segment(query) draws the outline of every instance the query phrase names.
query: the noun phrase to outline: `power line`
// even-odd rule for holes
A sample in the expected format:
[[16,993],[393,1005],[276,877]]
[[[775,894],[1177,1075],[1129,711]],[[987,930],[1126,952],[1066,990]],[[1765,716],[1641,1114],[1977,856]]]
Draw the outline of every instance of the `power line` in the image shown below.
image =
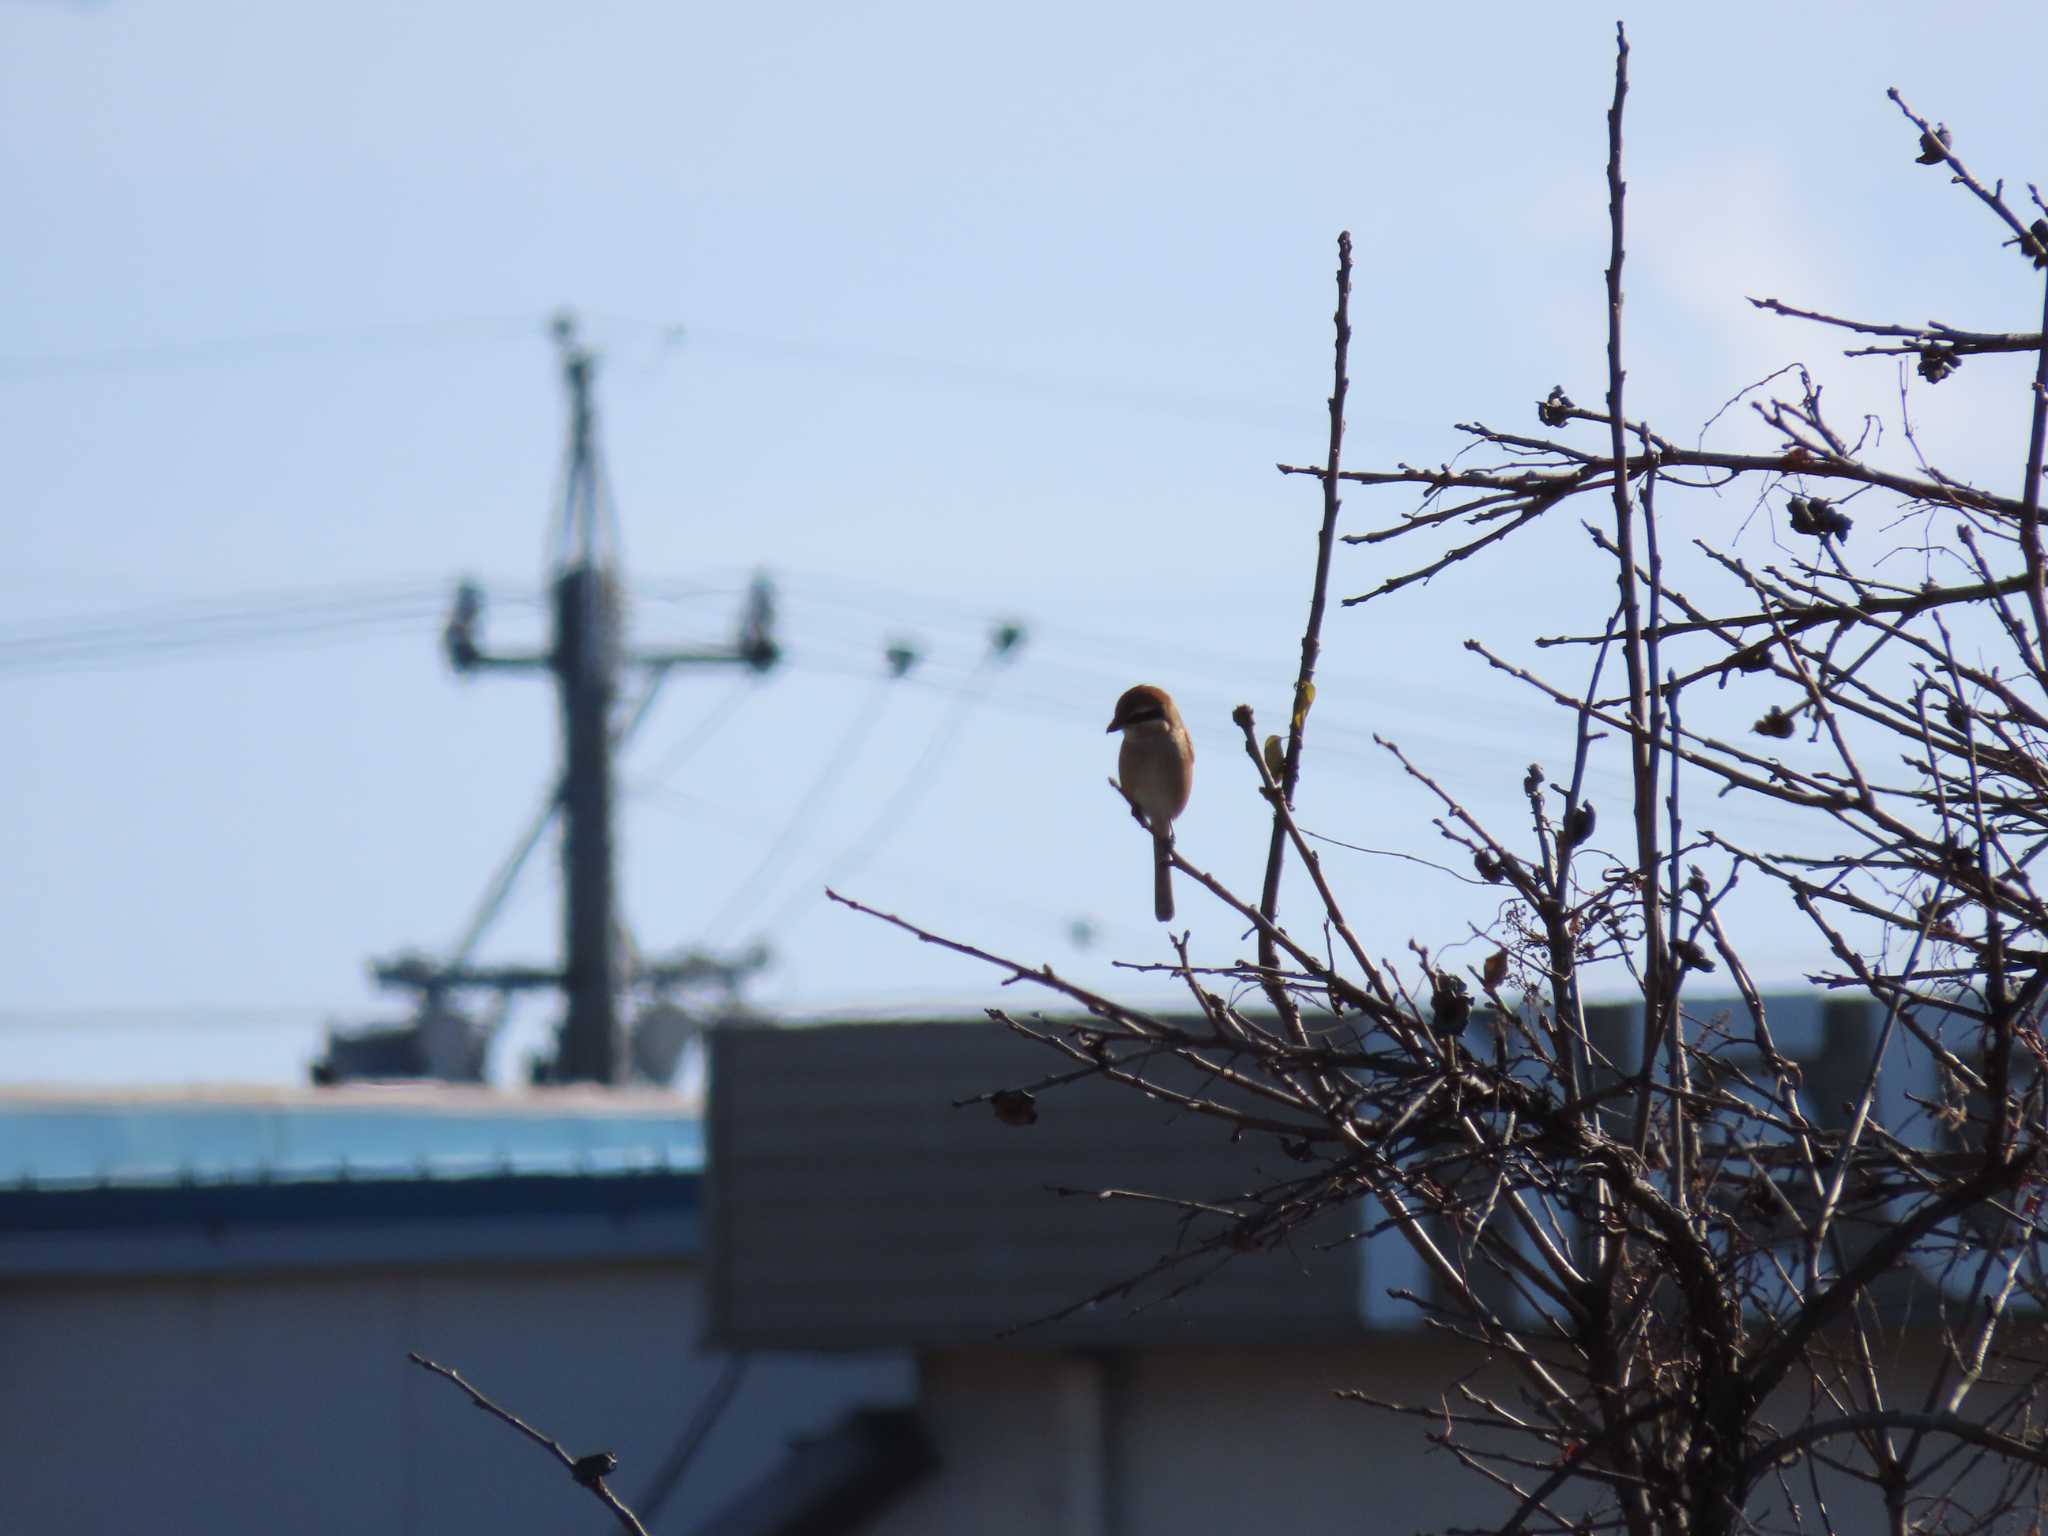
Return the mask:
[[364,588],[312,589],[210,599],[192,599],[46,621],[13,624],[0,629],[0,643],[19,648],[136,640],[307,619],[312,620],[406,607],[439,597],[438,589],[415,583]]
[[[1537,700],[1521,708],[1512,689],[1495,699],[1468,689],[1442,689],[1458,707],[1428,711],[1411,703],[1379,706],[1379,717],[1370,725],[1355,723],[1333,710],[1342,696],[1336,678],[1361,695],[1375,685],[1336,674],[1313,718],[1311,754],[1324,762],[1356,764],[1398,774],[1390,758],[1372,739],[1377,734],[1458,764],[1499,759],[1510,730],[1517,740],[1533,740],[1534,731],[1570,728],[1567,714]],[[1010,716],[1047,720],[1069,728],[1098,721],[1094,704],[1070,691],[1051,693],[1012,685],[984,699],[985,707]],[[1033,634],[1034,668],[1052,667],[1100,684],[1103,698],[1126,682],[1104,669],[1040,657],[1037,630]],[[857,676],[857,667],[796,648],[785,662],[795,671],[838,676]],[[1178,690],[1186,705],[1199,705],[1202,721],[1221,714],[1230,697],[1214,687]],[[906,680],[911,686],[955,698],[976,691],[971,672],[966,683],[919,675]],[[1742,808],[1743,824],[1788,828],[1795,823],[1773,806],[1750,803]],[[1618,769],[1595,767],[1588,781],[1609,794],[1625,792],[1628,780]],[[1518,714],[1511,723],[1502,718],[1511,708]],[[1211,676],[1201,668],[1192,669],[1197,676]],[[1197,719],[1194,709],[1185,709],[1189,719]]]
[[864,867],[907,814],[989,690],[997,669],[1012,659],[1023,638],[1023,631],[1015,625],[998,626],[970,681],[956,695],[952,709],[943,717],[895,790],[865,830],[828,865],[820,881],[801,886],[771,917],[764,928],[771,933],[777,931],[794,911],[816,895],[816,884],[836,885]]
[[659,780],[676,771],[706,746],[732,717],[758,686],[758,678],[746,677],[741,679],[715,704],[648,771],[645,777],[650,780]]
[[555,819],[563,801],[559,781],[492,878],[462,935],[451,948],[451,966],[462,966],[468,963],[481,939],[500,914],[528,860]]
[[263,1006],[245,1004],[217,1007],[201,1005],[156,1006],[88,1005],[0,1009],[0,1032],[13,1033],[64,1032],[82,1029],[112,1030],[227,1031],[317,1028],[331,1013],[319,1005],[294,1003]]
[[840,739],[824,757],[818,773],[753,868],[724,905],[711,931],[729,930],[778,875],[784,855],[798,843],[852,763],[856,761],[885,713],[886,698],[901,674],[884,674],[857,704]]
[[146,643],[71,649],[55,654],[15,657],[0,655],[0,671],[20,674],[132,670],[138,667],[199,659],[207,655],[273,651],[284,645],[304,647],[421,632],[432,623],[432,613],[369,615],[314,624],[280,625],[230,636],[168,639]]
[[643,1520],[653,1522],[712,1432],[719,1424],[750,1369],[753,1356],[742,1351],[728,1357],[717,1380],[705,1391],[675,1447],[657,1470],[646,1492],[637,1503]]
[[[1107,919],[1019,896],[1011,886],[979,884],[955,878],[955,872],[892,850],[871,860],[870,866],[917,878],[920,888],[939,893],[956,906],[977,908],[1070,930],[1077,918],[1084,918],[1093,930],[1127,935],[1136,942],[1154,931],[1111,918]],[[721,827],[747,826],[768,832],[771,820],[727,803],[660,785],[645,785],[638,791],[647,807],[682,819],[717,823]]]
[[[563,791],[559,780],[491,880],[460,940],[451,948],[451,968],[466,966],[488,928],[496,921],[526,864],[562,807]],[[752,681],[742,680],[702,720],[686,743],[693,752],[735,709],[745,694],[751,691]],[[633,712],[615,734],[616,746],[625,746],[649,716],[668,672],[659,672],[651,678]]]
[[[612,316],[621,322],[647,325],[684,344],[807,369],[824,368],[869,377],[890,377],[1003,398],[1030,398],[1080,409],[1115,408],[1143,414],[1267,429],[1299,427],[1300,413],[1257,398],[1196,394],[1162,389],[1157,379],[1138,381],[1101,372],[1066,373],[969,358],[903,353],[858,342],[782,336],[712,327],[659,326]],[[1403,425],[1419,427],[1424,423],[1402,420]],[[1390,423],[1397,418],[1369,418]]]
[[[1071,693],[1054,693],[1011,686],[985,700],[987,707],[1005,715],[1051,721],[1069,729],[1093,722],[1099,727],[1098,698],[1113,698],[1116,679],[1103,670],[1091,676],[1092,690],[1084,700]],[[1368,730],[1324,718],[1312,736],[1322,744],[1311,749],[1323,758],[1359,763],[1379,763],[1386,755],[1371,744]],[[1383,725],[1382,732],[1407,740],[1426,739],[1465,756],[1498,750],[1499,740],[1479,735],[1464,741],[1443,734],[1435,717],[1418,718],[1411,729]],[[791,652],[785,663],[794,672],[829,676],[860,676],[856,666],[825,659],[798,649]],[[907,679],[907,685],[954,699],[978,691],[970,673],[967,681],[918,677]],[[1225,696],[1210,692],[1206,697],[1214,705]],[[1106,703],[1099,707],[1106,716]]]
[[[1158,645],[1156,624],[1142,624],[1120,631],[1034,616],[1033,648],[1038,668],[1049,665],[1102,680],[1113,694],[1129,683],[1094,664],[1096,657],[1127,654],[1139,648],[1179,663],[1184,676],[1227,682],[1239,678],[1247,692],[1263,687],[1264,670],[1244,653],[1178,642]],[[784,568],[808,607],[828,606],[889,617],[917,612],[921,623],[932,625],[931,613],[945,612],[955,625],[979,621],[980,611],[960,601],[849,576]],[[1342,684],[1382,691],[1390,687],[1427,694],[1433,719],[1447,697],[1469,706],[1474,714],[1497,719],[1503,707],[1520,708],[1515,692],[1486,693],[1435,678],[1426,685],[1407,682],[1399,675],[1361,679],[1331,668],[1326,661],[1322,674],[1330,685],[1321,690],[1327,699]],[[1076,644],[1088,661],[1063,660],[1057,653]],[[1215,610],[1215,601],[1195,598],[1189,606],[1206,613]],[[1198,692],[1184,681],[1173,688],[1177,697]],[[1523,712],[1534,716],[1543,706],[1531,700]],[[1290,668],[1293,660],[1281,653],[1278,660]]]
[[563,803],[563,789],[559,779],[491,880],[462,935],[451,948],[449,966],[455,968],[466,966],[474,956],[475,949],[500,914],[526,864],[560,811]]
[[[1162,390],[1158,380],[1026,368],[987,359],[898,352],[856,341],[774,335],[598,313],[599,326],[639,331],[655,340],[658,364],[679,347],[702,348],[813,371],[819,368],[871,378],[894,378],[992,397],[1033,399],[1080,409],[1108,408],[1198,422],[1293,430],[1300,426],[1300,413],[1259,398]],[[541,334],[546,322],[534,315],[500,315],[376,323],[0,356],[0,381],[277,362],[349,352],[376,352],[522,340]],[[1376,417],[1355,419],[1432,431],[1436,425],[1406,418]]]
[[356,588],[318,588],[254,596],[186,600],[0,628],[0,671],[25,672],[140,664],[179,659],[195,652],[243,650],[292,642],[315,643],[361,633],[409,629],[436,617],[440,590],[419,584],[381,585]]
[[[317,643],[383,631],[398,633],[444,617],[445,582],[380,583],[354,587],[286,588],[264,593],[176,599],[103,612],[0,625],[0,670],[24,673],[94,667],[108,669],[184,659],[192,652],[231,652],[292,642]],[[679,605],[731,593],[728,587],[678,587],[652,593],[658,600]],[[538,607],[542,596],[533,588],[493,586],[498,601],[525,607]]]
[[465,342],[527,339],[540,334],[541,322],[531,315],[402,322],[231,336],[0,357],[0,379],[244,364],[353,351],[396,350]]
[[[1509,688],[1487,692],[1437,679],[1427,686],[1428,706],[1385,698],[1389,688],[1415,693],[1423,686],[1394,677],[1363,678],[1326,668],[1313,736],[1318,757],[1378,766],[1390,761],[1372,739],[1378,733],[1464,758],[1498,754],[1505,730],[1532,736],[1563,717],[1547,702]],[[1034,676],[1043,680],[1047,668],[1066,675],[1108,700],[1131,679],[1100,664],[1096,658],[1133,649],[1133,636],[1055,623],[1033,626]],[[1170,653],[1183,660],[1180,676],[1201,681],[1174,683],[1188,719],[1221,719],[1233,705],[1268,688],[1260,669],[1241,654],[1175,644]],[[806,607],[829,605],[857,612],[900,614],[910,607],[967,614],[966,606],[878,583],[799,572]],[[1093,703],[1078,703],[1082,690],[1062,687],[1051,693],[1010,686],[990,706],[1000,711],[1071,723],[1093,717]],[[791,663],[800,670],[851,675],[854,669],[797,649]],[[1345,695],[1373,700],[1373,725],[1353,723],[1340,712]],[[920,675],[913,685],[950,695],[964,685]],[[1048,653],[1076,640],[1086,642],[1080,661]],[[1243,688],[1231,690],[1232,678],[1242,680]]]

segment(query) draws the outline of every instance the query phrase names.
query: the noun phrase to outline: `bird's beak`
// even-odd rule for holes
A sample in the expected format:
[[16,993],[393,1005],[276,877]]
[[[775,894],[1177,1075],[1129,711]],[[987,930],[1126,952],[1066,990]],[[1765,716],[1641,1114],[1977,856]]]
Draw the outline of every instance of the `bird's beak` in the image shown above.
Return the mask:
[[1106,733],[1113,733],[1120,729],[1119,721],[1113,720],[1106,728]]

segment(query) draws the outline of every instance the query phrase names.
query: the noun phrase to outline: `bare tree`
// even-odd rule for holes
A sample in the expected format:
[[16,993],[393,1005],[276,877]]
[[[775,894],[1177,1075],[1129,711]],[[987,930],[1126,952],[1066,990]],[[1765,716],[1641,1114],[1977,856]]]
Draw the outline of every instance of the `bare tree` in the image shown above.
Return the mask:
[[[1045,1079],[988,1095],[1005,1120],[1029,1122],[1033,1093],[1100,1075],[1292,1158],[1294,1173],[1235,1201],[1189,1206],[1190,1238],[1161,1268],[1281,1242],[1320,1215],[1367,1205],[1432,1274],[1426,1324],[1470,1341],[1518,1378],[1512,1393],[1448,1383],[1436,1402],[1389,1402],[1509,1500],[1499,1531],[1724,1532],[1836,1528],[1822,1482],[1848,1476],[1878,1489],[1891,1531],[2041,1528],[2043,1364],[2025,1357],[2021,1323],[2048,1299],[2038,1248],[2048,914],[2030,867],[2048,843],[2048,613],[2040,514],[2048,367],[2045,335],[1869,323],[1758,299],[1772,313],[1855,333],[1854,355],[1895,359],[1903,433],[1832,421],[1810,372],[1796,365],[1737,395],[1757,448],[1684,447],[1627,410],[1624,336],[1626,35],[1619,32],[1607,158],[1610,234],[1604,403],[1581,407],[1559,387],[1537,404],[1535,434],[1464,424],[1469,446],[1452,464],[1360,471],[1343,467],[1352,249],[1340,238],[1333,384],[1325,462],[1280,469],[1320,483],[1323,515],[1290,719],[1266,741],[1240,706],[1245,786],[1271,805],[1271,850],[1250,896],[1177,851],[1172,863],[1256,935],[1256,958],[1198,961],[1182,936],[1172,967],[1200,1014],[1192,1027],[835,896],[923,939],[975,957],[1087,1014],[1081,1022],[992,1009],[989,1016],[1065,1058]],[[1576,634],[1539,638],[1574,681],[1468,641],[1492,665],[1568,713],[1570,763],[1526,768],[1518,826],[1486,826],[1444,776],[1381,743],[1440,807],[1433,825],[1495,890],[1487,959],[1461,973],[1422,943],[1387,957],[1356,932],[1295,814],[1337,543],[1416,553],[1353,606],[1503,554],[1534,524],[1577,514],[1603,576],[1574,583],[1598,604]],[[1738,881],[1765,882],[1832,957],[1816,981],[1875,999],[1873,1037],[1820,1082],[1783,1047],[1722,911]],[[2029,443],[2017,494],[1981,487],[1930,462],[1910,427],[1907,363],[1927,386],[2007,352],[2032,361]],[[1923,164],[1971,195],[2022,272],[2048,269],[2048,217],[2027,218],[1893,91]],[[1749,801],[1772,805],[1803,829],[1765,848],[1719,832],[1695,808]],[[1671,506],[1704,495],[1754,508],[1732,540],[1673,543]],[[1345,487],[1415,487],[1419,507],[1339,536]],[[1617,1039],[1590,1027],[1585,990],[1599,978],[1640,994],[1640,1033]],[[1630,801],[1597,844],[1588,765],[1623,757]],[[1887,1363],[1905,1326],[1935,1343],[1932,1368],[1907,1381]],[[1742,1006],[1716,1013],[1688,1003],[1706,974],[1732,984]],[[1280,911],[1290,858],[1314,890],[1305,915]],[[1899,579],[1871,547],[1911,550],[1914,579]],[[1915,1062],[1929,1089],[1889,1090]]]

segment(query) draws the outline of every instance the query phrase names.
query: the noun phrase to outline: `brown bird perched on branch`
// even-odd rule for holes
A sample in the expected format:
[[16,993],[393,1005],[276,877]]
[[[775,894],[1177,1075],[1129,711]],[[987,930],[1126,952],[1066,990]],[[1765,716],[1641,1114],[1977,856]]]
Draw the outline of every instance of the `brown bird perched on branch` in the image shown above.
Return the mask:
[[1153,833],[1155,878],[1155,917],[1164,923],[1174,917],[1171,877],[1172,821],[1184,810],[1190,795],[1194,754],[1191,743],[1171,696],[1154,685],[1137,685],[1122,693],[1106,731],[1123,733],[1118,769],[1118,781]]

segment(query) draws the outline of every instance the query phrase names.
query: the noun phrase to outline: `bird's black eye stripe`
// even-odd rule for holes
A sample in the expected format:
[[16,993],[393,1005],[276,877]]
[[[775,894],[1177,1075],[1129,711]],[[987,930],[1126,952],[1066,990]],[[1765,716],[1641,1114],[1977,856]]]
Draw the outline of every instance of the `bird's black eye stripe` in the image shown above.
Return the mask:
[[1165,719],[1164,709],[1156,704],[1148,704],[1132,711],[1125,716],[1125,724],[1149,723]]

